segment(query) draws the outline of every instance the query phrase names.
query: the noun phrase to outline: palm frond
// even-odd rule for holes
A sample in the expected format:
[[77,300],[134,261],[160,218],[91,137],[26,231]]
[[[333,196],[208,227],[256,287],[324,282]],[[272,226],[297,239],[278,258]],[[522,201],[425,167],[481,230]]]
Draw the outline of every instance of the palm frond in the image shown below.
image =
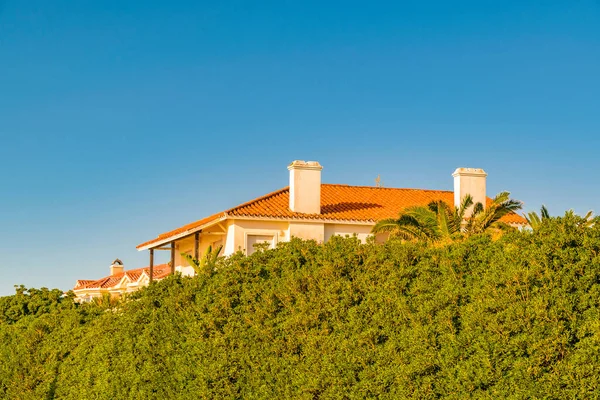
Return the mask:
[[[484,232],[492,229],[496,232],[502,232],[508,229],[513,229],[509,225],[503,224],[499,221],[503,216],[522,208],[522,202],[510,198],[510,192],[501,192],[494,199],[488,209],[481,203],[474,203],[472,196],[466,195],[461,201],[459,207],[453,206],[441,201],[432,201],[426,206],[413,206],[402,211],[397,219],[390,218],[378,221],[372,229],[372,233],[390,233],[390,236],[395,236],[407,240],[414,240],[437,241],[453,238],[456,234],[467,235]],[[470,216],[465,218],[469,210]]]
[[495,207],[495,216],[499,219],[504,216],[508,214],[512,213],[518,210],[522,209],[523,204],[520,200],[509,199],[497,205],[493,205],[489,208]]
[[596,216],[595,218],[593,214],[594,214],[592,210],[589,210],[583,218],[583,226],[587,228],[590,227],[592,227],[596,222]]
[[427,208],[431,211],[435,213],[437,213],[439,208],[439,205],[440,201],[438,200],[436,201],[430,201],[432,202],[428,203]]
[[539,217],[537,213],[533,211],[523,215],[527,222],[530,227],[534,230],[536,230],[541,224],[542,219]]
[[430,241],[430,238],[422,231],[419,228],[410,226],[402,226],[390,233],[390,236],[397,237],[408,241],[417,240]]
[[220,254],[223,248],[223,245],[220,245],[213,250],[212,245],[209,245],[203,256],[199,260],[186,253],[181,253],[181,255],[194,269],[197,274],[205,272],[210,272],[214,270]]
[[549,219],[550,217],[550,215],[548,210],[545,205],[542,205],[541,210],[541,218],[544,219]]
[[381,220],[377,222],[373,228],[372,227],[371,233],[377,234],[382,233],[389,233],[397,229],[398,225],[397,220],[392,218],[388,218],[388,219]]
[[504,216],[522,208],[522,202],[510,198],[510,192],[500,192],[488,207],[484,209],[481,203],[476,204],[472,215],[469,221],[467,232],[470,234],[482,233],[491,228]]
[[199,266],[199,260],[198,260],[190,255],[191,254],[181,253],[181,256],[187,261],[189,265],[195,268]]
[[465,217],[467,211],[469,207],[470,207],[474,204],[474,200],[470,194],[466,194],[461,201],[459,208],[457,210],[457,216],[459,217],[460,221],[463,221]]
[[543,222],[544,221],[551,218],[548,210],[544,204],[541,208],[539,214],[533,211],[523,215],[531,229],[536,230],[540,227]]
[[494,198],[492,202],[495,204],[499,204],[509,200],[510,198],[510,192],[506,191],[501,191],[503,192],[499,192]]
[[412,219],[415,223],[413,226],[417,227],[424,235],[434,240],[440,237],[440,232],[437,218],[437,214],[425,207],[417,206],[415,207],[411,207],[405,210],[405,214]]
[[447,204],[440,200],[437,206],[437,211],[436,216],[438,229],[441,237],[450,237],[453,232],[452,218],[452,214],[453,213],[449,212]]
[[484,211],[485,207],[484,206],[481,202],[479,202],[475,204],[472,211],[471,218],[473,218],[480,214]]
[[517,229],[517,228],[506,223],[501,221],[496,224],[495,224],[494,228],[499,230],[503,232],[507,232],[516,231]]

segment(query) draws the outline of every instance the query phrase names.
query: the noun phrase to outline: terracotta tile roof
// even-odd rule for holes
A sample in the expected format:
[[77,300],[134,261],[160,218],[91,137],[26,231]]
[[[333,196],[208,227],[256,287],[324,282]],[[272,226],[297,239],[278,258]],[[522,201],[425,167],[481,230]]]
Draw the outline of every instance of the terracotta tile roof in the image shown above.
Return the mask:
[[75,288],[78,288],[88,284],[92,282],[94,282],[94,280],[77,280]]
[[[139,248],[168,239],[187,232],[222,218],[253,217],[310,220],[322,220],[373,223],[382,219],[396,217],[400,211],[408,207],[418,205],[426,205],[433,200],[442,200],[450,204],[454,204],[454,191],[448,191],[396,188],[385,188],[365,186],[355,186],[335,184],[321,184],[321,214],[307,214],[292,212],[289,208],[289,186],[247,202],[225,211],[186,225],[172,231],[164,233],[154,239],[136,246]],[[517,224],[526,224],[525,218],[513,213],[504,217],[501,221]],[[488,204],[492,200],[488,198]]]
[[[137,281],[144,271],[149,276],[149,267],[140,268],[126,271],[110,276],[105,277],[97,280],[78,280],[74,290],[91,289],[108,289],[113,287],[121,281],[124,276],[126,276],[132,281]],[[166,264],[155,265],[153,271],[153,279],[158,280],[170,275],[170,266]]]
[[174,230],[161,234],[156,238],[148,241],[137,246],[136,248],[138,248],[157,242],[161,241],[191,230],[219,219],[226,216],[224,211],[222,212],[194,222],[183,226]]

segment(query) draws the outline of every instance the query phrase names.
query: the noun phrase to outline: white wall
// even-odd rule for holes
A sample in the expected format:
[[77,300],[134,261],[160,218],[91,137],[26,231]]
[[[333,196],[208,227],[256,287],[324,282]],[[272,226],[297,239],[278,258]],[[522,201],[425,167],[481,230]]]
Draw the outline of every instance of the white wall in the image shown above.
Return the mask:
[[330,237],[334,235],[344,236],[348,235],[352,237],[355,233],[361,241],[365,242],[367,238],[371,233],[372,225],[363,225],[341,224],[325,224],[325,240],[329,240]]
[[[213,246],[213,250],[217,244],[223,244],[224,248],[220,255],[225,255],[225,244],[226,234],[221,234],[221,227],[211,227],[209,231],[204,231],[200,233],[199,250],[199,255],[200,257],[205,253],[209,246]],[[181,253],[186,253],[194,256],[194,249],[195,241],[194,234],[176,241],[175,262],[175,266],[182,266],[184,267],[189,265]]]
[[324,223],[314,222],[294,221],[289,223],[289,237],[295,237],[308,240],[315,240],[320,243],[322,243],[326,240],[325,237],[325,232]]
[[248,234],[249,235],[272,236],[274,245],[281,241],[285,241],[289,240],[288,226],[288,222],[269,221],[261,220],[232,220],[228,227],[227,242],[225,248],[225,255],[229,255],[234,253],[239,250],[246,252]]
[[[321,222],[299,221],[293,221],[243,220],[227,220],[225,224],[227,230],[226,235],[210,235],[207,231],[200,234],[200,256],[204,253],[209,245],[214,245],[214,241],[221,241],[224,247],[221,254],[227,256],[240,250],[246,253],[248,244],[248,235],[268,236],[273,237],[273,245],[283,241],[289,241],[291,237],[297,237],[302,239],[315,240],[320,243],[327,241],[332,235],[349,236],[356,234],[360,240],[364,242],[370,234],[372,225],[338,224],[326,224]],[[187,263],[179,253],[186,252],[193,254],[194,238],[192,236],[176,242],[176,266],[182,265],[187,267]]]

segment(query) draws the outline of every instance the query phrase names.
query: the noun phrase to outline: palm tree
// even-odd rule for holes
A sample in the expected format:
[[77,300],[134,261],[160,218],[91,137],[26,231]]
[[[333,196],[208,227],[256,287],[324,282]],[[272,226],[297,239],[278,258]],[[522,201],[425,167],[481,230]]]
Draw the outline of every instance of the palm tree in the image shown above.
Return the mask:
[[188,254],[183,253],[181,254],[195,270],[196,274],[207,273],[211,273],[215,270],[217,262],[219,255],[222,250],[223,246],[221,244],[213,250],[212,246],[209,245],[204,255],[200,259],[196,259]]
[[533,230],[537,230],[544,221],[550,218],[550,215],[547,208],[543,204],[539,215],[533,211],[523,215],[527,221],[529,225]]
[[[572,210],[569,210],[565,212],[564,218],[576,219],[578,220],[577,225],[580,227],[586,228],[594,226],[595,223],[600,223],[600,216],[595,216],[592,210],[588,211],[585,216],[581,217]],[[546,207],[543,205],[541,208],[539,216],[536,212],[530,212],[524,215],[529,225],[534,231],[538,229],[543,222],[551,218],[551,217]]]
[[[474,204],[472,197],[468,195],[464,197],[459,207],[451,206],[440,200],[431,202],[426,206],[413,206],[402,211],[397,219],[390,218],[379,221],[372,229],[372,233],[388,233],[392,236],[396,236],[406,240],[421,240],[434,242],[441,241],[448,241],[458,234],[469,235],[490,231],[498,231],[508,229],[508,225],[499,221],[502,217],[521,208],[523,203],[509,198],[509,192],[500,192],[486,209],[481,203]],[[470,216],[465,218],[471,205],[473,210]]]
[[426,206],[417,206],[409,207],[399,214],[398,219],[390,218],[379,221],[372,229],[372,233],[376,234],[381,233],[390,233],[391,236],[396,236],[406,240],[442,241],[448,240],[454,235],[461,232],[462,225],[467,211],[473,204],[472,196],[468,195],[463,198],[460,207],[449,206],[448,204],[440,200],[431,202]]
[[477,203],[474,207],[472,215],[468,218],[463,231],[467,236],[475,234],[483,233],[487,231],[497,232],[511,229],[513,228],[499,220],[506,215],[522,209],[523,204],[521,201],[510,198],[510,193],[506,191],[498,193],[486,209],[481,203]]
[[568,210],[565,214],[565,218],[578,218],[579,220],[577,224],[579,227],[588,228],[593,227],[595,224],[600,223],[600,216],[594,216],[592,210],[588,211],[584,217],[580,217],[572,210]]

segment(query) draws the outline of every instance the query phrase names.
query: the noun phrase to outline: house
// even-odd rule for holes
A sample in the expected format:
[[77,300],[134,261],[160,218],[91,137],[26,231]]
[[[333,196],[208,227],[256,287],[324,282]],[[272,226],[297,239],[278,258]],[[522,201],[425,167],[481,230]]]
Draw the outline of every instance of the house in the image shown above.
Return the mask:
[[[171,250],[174,266],[185,265],[181,253],[196,257],[201,254],[210,246],[223,245],[224,255],[229,255],[239,250],[251,255],[254,244],[267,242],[271,248],[281,241],[288,241],[292,236],[325,242],[333,235],[357,234],[361,240],[365,240],[376,222],[384,218],[396,217],[402,209],[416,205],[425,205],[434,200],[442,200],[450,204],[458,204],[467,193],[476,201],[485,204],[491,200],[486,197],[486,174],[482,169],[460,168],[454,172],[454,191],[390,188],[333,184],[323,184],[321,180],[322,166],[317,162],[294,161],[289,166],[289,186],[278,190],[232,208],[162,234],[156,238],[136,246],[138,250],[149,250],[151,261],[154,250]],[[504,222],[517,226],[525,226],[526,220],[517,214],[510,214],[503,218]]]
[[[147,286],[150,281],[150,271],[149,267],[136,269],[125,271],[123,264],[119,259],[115,259],[110,267],[110,274],[106,277],[96,280],[78,280],[73,290],[76,296],[77,301],[82,302],[86,302],[90,301],[94,298],[100,298],[107,294],[113,297],[118,297],[123,294],[132,292],[143,286]],[[171,270],[169,264],[155,265],[153,271],[153,280],[159,280],[171,274]]]
[[[216,247],[222,245],[225,256],[241,251],[249,255],[254,251],[254,244],[267,243],[270,248],[278,243],[296,237],[324,242],[334,235],[357,235],[363,242],[367,238],[376,222],[382,219],[396,217],[402,209],[417,205],[426,205],[433,200],[442,200],[449,204],[458,204],[465,195],[470,194],[476,202],[487,203],[492,200],[486,197],[486,173],[482,169],[458,168],[454,173],[454,191],[356,186],[322,183],[322,166],[317,162],[294,161],[289,166],[289,186],[162,234],[137,246],[138,251],[149,251],[149,267],[137,271],[144,276],[144,280],[135,280],[137,287],[159,278],[167,267],[170,274],[178,270],[190,274],[183,253],[198,258],[209,246]],[[127,273],[120,271],[118,276],[102,278],[108,281],[102,285],[109,285],[121,279],[111,292],[128,291],[134,287],[131,278],[126,278]],[[171,260],[168,267],[154,265],[154,253],[161,250],[169,251]],[[516,214],[509,214],[501,220],[513,226],[526,226],[526,219]],[[92,295],[92,289],[100,285],[99,280],[92,283],[82,281],[82,287],[73,289]],[[164,271],[157,275],[156,270]]]

